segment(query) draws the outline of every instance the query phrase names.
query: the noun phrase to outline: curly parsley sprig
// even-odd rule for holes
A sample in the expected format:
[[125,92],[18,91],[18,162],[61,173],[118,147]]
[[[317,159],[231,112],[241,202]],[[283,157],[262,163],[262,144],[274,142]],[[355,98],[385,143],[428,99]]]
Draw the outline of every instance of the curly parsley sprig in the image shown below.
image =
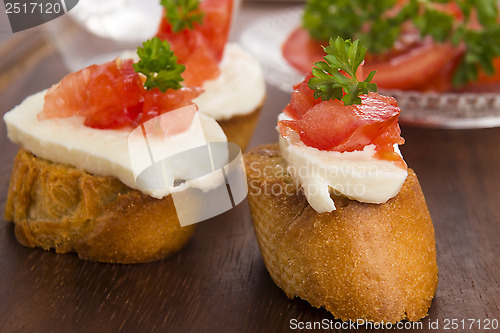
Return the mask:
[[177,90],[183,86],[179,83],[183,80],[181,73],[185,70],[185,66],[177,63],[177,58],[167,42],[161,40],[157,37],[156,37],[143,43],[143,47],[137,47],[137,53],[141,60],[134,64],[133,66],[136,72],[144,74],[146,78],[144,85],[148,90],[155,88],[159,88],[162,93],[169,89]]
[[[500,56],[500,25],[498,21],[498,11],[497,0],[408,0],[403,3],[397,0],[337,0],[333,2],[329,0],[308,0],[302,20],[303,25],[310,33],[313,38],[319,40],[326,40],[333,36],[339,36],[345,39],[359,39],[372,53],[379,54],[391,49],[399,37],[406,22],[411,22],[419,31],[421,36],[431,36],[436,42],[451,42],[454,46],[465,45],[465,52],[453,78],[454,85],[462,85],[476,80],[479,67],[489,74],[494,74],[493,58]],[[457,20],[450,11],[443,10],[444,6],[455,3],[458,13],[463,19]],[[472,18],[477,16],[477,24],[470,25]]]
[[331,38],[329,42],[329,46],[323,48],[327,54],[324,58],[325,61],[316,62],[312,72],[314,77],[309,80],[308,84],[310,88],[314,90],[314,98],[321,98],[322,100],[337,99],[342,100],[345,105],[361,104],[360,95],[378,91],[375,83],[370,82],[375,74],[375,70],[371,72],[364,81],[359,81],[356,76],[357,71],[364,59],[367,49],[363,47],[359,40],[352,42],[338,37],[335,41]]
[[170,23],[174,32],[178,32],[187,29],[193,29],[195,23],[200,23],[201,25],[204,15],[204,14],[199,7],[201,1],[197,0],[161,0],[161,5],[165,8],[166,16],[167,21]]

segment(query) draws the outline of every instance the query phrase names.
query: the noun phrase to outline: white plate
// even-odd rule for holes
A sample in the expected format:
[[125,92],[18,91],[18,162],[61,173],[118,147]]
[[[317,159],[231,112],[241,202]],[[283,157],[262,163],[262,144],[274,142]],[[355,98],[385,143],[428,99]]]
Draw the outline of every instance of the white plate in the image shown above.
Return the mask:
[[[390,90],[380,92],[396,97],[401,110],[400,123],[429,127],[450,128],[487,128],[500,126],[500,94],[494,93],[425,93],[409,91]],[[289,65],[282,55],[281,48],[289,34],[300,24],[302,12],[302,5],[278,12],[271,12],[262,16],[247,27],[241,34],[240,41],[244,48],[259,58],[264,68],[266,79],[270,84],[285,92],[292,93],[293,85],[302,81],[305,76]]]

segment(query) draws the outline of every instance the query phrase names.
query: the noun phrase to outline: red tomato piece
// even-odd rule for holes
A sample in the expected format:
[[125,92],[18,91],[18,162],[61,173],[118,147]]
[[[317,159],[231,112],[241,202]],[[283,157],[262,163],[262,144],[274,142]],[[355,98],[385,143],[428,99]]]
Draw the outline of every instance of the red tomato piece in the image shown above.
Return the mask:
[[404,140],[400,135],[398,120],[400,110],[395,99],[374,93],[360,96],[362,101],[361,105],[354,105],[346,106],[341,100],[330,100],[310,99],[312,91],[307,85],[311,75],[309,74],[301,84],[296,85],[289,105],[283,111],[294,120],[279,121],[278,127],[283,136],[289,135],[291,131],[297,132],[305,145],[322,150],[343,152],[361,150],[367,145],[374,144],[377,148],[377,157],[403,164],[404,162],[400,156],[393,151],[393,144],[403,144]]
[[143,80],[133,68],[131,59],[123,60],[118,59],[99,65],[93,65],[64,77],[61,82],[49,89],[45,96],[45,102],[42,110],[38,115],[39,120],[54,118],[61,118],[73,116],[85,116],[84,125],[92,128],[109,129],[115,129],[138,125],[154,117],[169,111],[191,104],[193,99],[203,91],[199,88],[182,88],[176,91],[168,90],[163,94],[157,88],[147,91],[143,85]]
[[347,151],[362,150],[364,146],[373,143],[376,139],[387,131],[391,125],[397,125],[397,121],[400,111],[394,99],[374,93],[361,96],[362,104],[346,106],[341,100],[334,100],[320,101],[296,121],[284,121],[283,123],[297,130],[304,144],[322,150]]
[[[454,47],[448,43],[434,43],[429,37],[421,41],[418,31],[409,24],[404,26],[402,34],[392,49],[381,55],[367,54],[364,69],[365,73],[369,73],[373,70],[378,71],[373,80],[380,88],[391,89],[443,92],[447,91],[472,92],[500,92],[500,57],[494,60],[496,70],[494,75],[488,76],[480,69],[477,82],[471,83],[459,88],[453,88],[452,83],[453,75],[464,53],[464,46]],[[283,56],[291,65],[301,72],[306,73],[310,71],[314,63],[322,59],[324,54],[320,44],[327,44],[311,39],[307,31],[301,28],[296,28],[290,35],[283,46]],[[454,2],[448,3],[432,3],[433,7],[452,16],[458,21],[462,21],[464,17],[458,5]],[[388,16],[395,15],[408,0],[399,0],[393,9],[387,12]],[[473,12],[468,26],[473,29],[478,28],[479,24],[475,13]]]
[[340,100],[327,100],[317,104],[310,109],[300,118],[296,121],[282,121],[283,124],[289,126],[298,132],[303,143],[308,146],[323,150],[331,150],[340,145],[349,137],[359,125],[354,117],[355,109],[351,106],[345,106]]
[[200,9],[205,14],[202,24],[195,23],[193,30],[187,29],[174,33],[170,24],[166,19],[165,14],[161,22],[157,35],[161,39],[169,42],[180,63],[185,65],[186,69],[183,75],[187,85],[201,85],[205,80],[214,79],[220,74],[218,64],[222,59],[224,48],[228,38],[231,21],[233,0],[203,0],[200,5]]
[[88,86],[92,73],[96,71],[96,66],[91,66],[77,72],[66,75],[60,83],[56,84],[49,88],[44,98],[45,100],[43,109],[38,115],[38,119],[41,120],[57,117],[61,117],[62,118],[80,114],[83,105],[86,99],[86,87]]
[[141,111],[141,93],[143,89],[143,82],[132,66],[132,59],[123,61],[118,59],[99,65],[93,65],[74,73],[68,75],[46,93],[44,107],[38,116],[40,120],[56,117],[62,118],[76,115],[85,116],[85,125],[97,128],[119,128],[127,125],[137,118]]
[[200,31],[209,43],[211,49],[214,54],[217,61],[222,59],[224,49],[227,42],[231,23],[233,7],[233,0],[203,0],[200,6],[202,11],[206,14],[202,25],[199,26]]
[[[383,61],[371,61],[367,60],[364,67],[366,73],[376,70],[377,72],[373,80],[380,88],[408,90],[423,89],[432,82],[432,78],[439,76],[444,76],[443,71],[450,62],[452,63],[462,55],[463,51],[454,47],[450,44],[437,44],[428,39],[412,47],[407,51]],[[449,85],[443,88],[449,89]]]
[[500,90],[500,57],[498,57],[493,60],[493,63],[495,68],[495,72],[492,76],[487,74],[481,69],[479,70],[477,82],[470,83],[464,86],[457,89],[456,90],[460,92],[476,92],[474,93],[483,92],[494,92],[498,93]]
[[292,92],[291,99],[290,103],[285,107],[284,112],[290,117],[297,119],[301,118],[306,112],[320,101],[314,98],[314,91],[308,87],[308,82],[312,77],[312,73],[309,73],[301,83],[296,84],[293,88],[294,88],[294,92]]
[[133,62],[131,59],[123,61],[117,60],[100,65],[93,74],[87,88],[87,96],[85,112],[85,125],[94,128],[119,128],[127,126],[135,120],[142,111],[142,102],[143,82],[132,66]]

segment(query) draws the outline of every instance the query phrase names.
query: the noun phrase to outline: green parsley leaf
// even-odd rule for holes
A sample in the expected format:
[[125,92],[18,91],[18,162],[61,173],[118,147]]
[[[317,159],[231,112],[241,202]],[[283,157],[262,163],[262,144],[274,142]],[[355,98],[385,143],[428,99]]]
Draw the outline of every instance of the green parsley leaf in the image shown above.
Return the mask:
[[162,93],[169,89],[177,90],[183,86],[179,83],[183,80],[181,73],[185,70],[185,66],[181,65],[177,63],[177,58],[167,42],[161,40],[157,37],[154,38],[143,43],[143,47],[137,47],[137,53],[141,60],[133,65],[136,72],[144,74],[147,77],[144,85],[148,90],[155,88],[159,88]]
[[[339,0],[335,1],[327,0],[309,0],[306,4],[302,22],[304,28],[308,30],[313,38],[320,41],[325,41],[332,37],[339,36],[345,39],[359,39],[371,52],[380,53],[388,49],[393,45],[400,33],[401,25],[398,21],[402,18],[389,18],[385,17],[385,13],[396,5],[397,0]],[[372,30],[366,32],[364,26],[369,26]],[[375,33],[377,38],[372,38]]]
[[[358,39],[374,54],[381,54],[388,51],[392,48],[402,32],[402,27],[410,21],[419,31],[421,36],[431,36],[436,42],[449,42],[456,46],[465,45],[465,53],[454,75],[453,82],[456,86],[477,80],[478,69],[482,69],[487,73],[493,74],[494,70],[492,60],[500,55],[500,24],[498,20],[498,7],[497,0],[408,0],[402,4],[395,0],[338,0],[334,2],[330,0],[308,0],[306,4],[302,22],[303,27],[308,30],[312,38],[321,41],[325,41],[332,37],[339,36],[345,39]],[[456,5],[464,20],[456,20],[453,14],[441,9],[447,5]],[[475,15],[478,22],[472,29],[470,23]]]
[[321,98],[322,100],[337,99],[342,100],[345,105],[362,104],[359,95],[366,94],[371,91],[376,92],[377,88],[376,84],[370,82],[375,74],[373,70],[364,81],[359,82],[355,74],[363,61],[367,50],[362,45],[358,40],[352,42],[349,40],[344,40],[339,36],[335,41],[331,38],[329,42],[329,46],[323,48],[327,54],[324,58],[325,61],[317,62],[312,70],[313,77],[308,82],[309,87],[314,90],[314,98]]
[[413,21],[415,25],[423,36],[429,35],[436,41],[440,42],[444,42],[448,40],[450,35],[453,28],[454,20],[453,16],[447,14],[438,10],[427,8],[420,16],[416,16]]
[[465,82],[473,82],[477,80],[478,70],[481,66],[485,73],[492,75],[495,73],[495,68],[493,64],[493,59],[500,55],[500,25],[488,29],[485,31],[481,32],[470,30],[462,32],[466,35],[465,41],[466,51],[453,77],[453,84],[457,86],[462,84]]
[[187,29],[193,29],[195,23],[200,23],[201,25],[204,15],[204,13],[199,9],[200,1],[198,0],[161,0],[161,5],[165,8],[166,16],[167,21],[170,23],[174,32],[178,32]]

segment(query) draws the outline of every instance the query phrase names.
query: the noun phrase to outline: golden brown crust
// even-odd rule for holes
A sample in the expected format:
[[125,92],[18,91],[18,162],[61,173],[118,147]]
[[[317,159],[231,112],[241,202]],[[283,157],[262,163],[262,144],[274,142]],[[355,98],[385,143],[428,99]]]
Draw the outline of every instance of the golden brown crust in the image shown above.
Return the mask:
[[262,108],[263,101],[260,106],[254,111],[248,114],[235,116],[227,120],[218,120],[219,125],[221,126],[228,139],[228,141],[237,144],[244,152],[252,137],[254,130],[259,118],[260,113]]
[[324,307],[336,317],[345,320],[363,319],[378,322],[395,322],[406,319],[416,321],[426,316],[438,284],[434,229],[416,174],[411,170],[399,194],[383,205],[365,204],[342,197],[334,197],[337,211],[319,214],[309,206],[301,189],[296,187],[286,169],[286,163],[280,154],[278,144],[257,147],[244,155],[249,187],[248,198],[258,242],[267,268],[275,283],[284,290],[290,299],[297,296],[306,300],[316,307]]
[[16,156],[11,177],[4,218],[15,223],[16,237],[21,244],[30,247],[40,247],[44,249],[55,249],[57,253],[77,252],[80,258],[95,261],[115,263],[134,263],[147,262],[163,258],[181,249],[190,238],[194,230],[194,226],[180,227],[171,196],[158,200],[126,186],[116,179],[111,177],[94,176],[75,168],[41,159],[21,149]]

